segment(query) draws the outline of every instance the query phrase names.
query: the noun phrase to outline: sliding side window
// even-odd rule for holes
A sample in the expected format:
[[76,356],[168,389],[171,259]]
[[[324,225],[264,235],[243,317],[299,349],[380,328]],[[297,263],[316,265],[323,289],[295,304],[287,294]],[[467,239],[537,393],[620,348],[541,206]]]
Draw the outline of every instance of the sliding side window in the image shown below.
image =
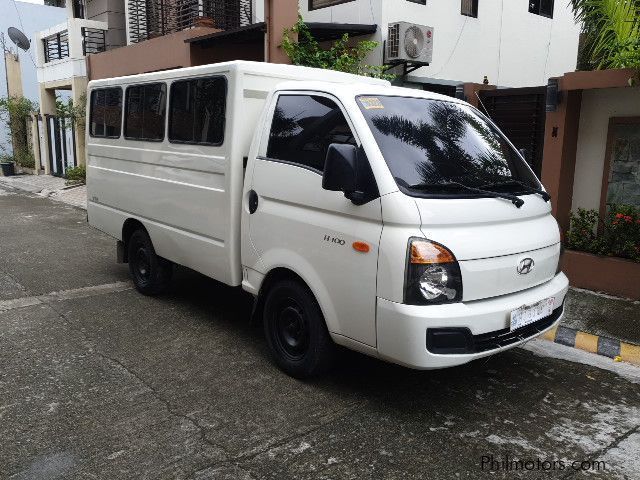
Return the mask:
[[125,138],[133,140],[158,141],[162,141],[164,137],[165,116],[166,106],[166,83],[149,84],[131,86],[126,89],[125,114],[125,125],[124,134]]
[[91,91],[90,114],[90,123],[89,132],[91,137],[106,138],[119,138],[121,129],[122,107],[122,89],[118,87],[110,88],[98,89]]
[[177,81],[172,83],[170,91],[169,124],[169,141],[173,143],[181,143],[211,145],[222,145],[224,138],[227,84],[225,77],[210,77]]

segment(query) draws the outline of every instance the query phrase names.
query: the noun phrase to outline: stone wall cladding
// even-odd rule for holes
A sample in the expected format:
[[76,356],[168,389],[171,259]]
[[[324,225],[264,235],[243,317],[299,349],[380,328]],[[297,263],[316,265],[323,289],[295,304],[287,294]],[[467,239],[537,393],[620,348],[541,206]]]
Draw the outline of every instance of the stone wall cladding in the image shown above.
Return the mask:
[[640,208],[640,123],[636,124],[618,124],[613,126],[614,130],[613,149],[608,182],[607,205],[619,204],[633,205]]

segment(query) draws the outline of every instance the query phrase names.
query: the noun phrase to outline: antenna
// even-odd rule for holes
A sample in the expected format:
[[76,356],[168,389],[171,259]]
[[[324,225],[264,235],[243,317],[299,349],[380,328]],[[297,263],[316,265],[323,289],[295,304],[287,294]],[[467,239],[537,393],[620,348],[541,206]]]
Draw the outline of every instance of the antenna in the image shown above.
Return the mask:
[[24,33],[20,30],[14,27],[8,27],[8,33],[9,37],[16,46],[24,51],[28,51],[30,47],[30,41]]

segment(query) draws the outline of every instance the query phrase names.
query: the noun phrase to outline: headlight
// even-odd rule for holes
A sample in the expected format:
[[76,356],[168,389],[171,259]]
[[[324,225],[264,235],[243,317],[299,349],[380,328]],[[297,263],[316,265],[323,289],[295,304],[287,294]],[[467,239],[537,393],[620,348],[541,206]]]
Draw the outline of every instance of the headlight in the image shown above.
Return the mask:
[[420,238],[411,238],[408,245],[407,266],[404,300],[406,304],[418,305],[451,303],[462,301],[462,280],[459,265],[451,251],[442,245]]

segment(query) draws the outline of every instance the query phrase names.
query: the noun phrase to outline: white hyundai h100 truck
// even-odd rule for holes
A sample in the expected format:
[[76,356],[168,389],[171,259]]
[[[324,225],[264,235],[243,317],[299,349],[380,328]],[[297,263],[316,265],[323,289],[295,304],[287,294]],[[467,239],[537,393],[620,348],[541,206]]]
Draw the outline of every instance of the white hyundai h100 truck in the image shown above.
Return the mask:
[[568,280],[559,269],[561,247],[558,225],[552,216],[549,196],[516,149],[487,117],[463,101],[423,91],[394,87],[385,81],[311,68],[239,61],[89,82],[88,92],[87,157],[88,217],[90,224],[118,240],[118,258],[128,264],[136,289],[151,296],[168,288],[173,264],[183,265],[226,284],[241,287],[255,296],[255,312],[263,322],[266,339],[277,364],[287,373],[298,378],[318,374],[331,365],[337,345],[419,370],[454,366],[512,348],[552,328],[561,320]]

